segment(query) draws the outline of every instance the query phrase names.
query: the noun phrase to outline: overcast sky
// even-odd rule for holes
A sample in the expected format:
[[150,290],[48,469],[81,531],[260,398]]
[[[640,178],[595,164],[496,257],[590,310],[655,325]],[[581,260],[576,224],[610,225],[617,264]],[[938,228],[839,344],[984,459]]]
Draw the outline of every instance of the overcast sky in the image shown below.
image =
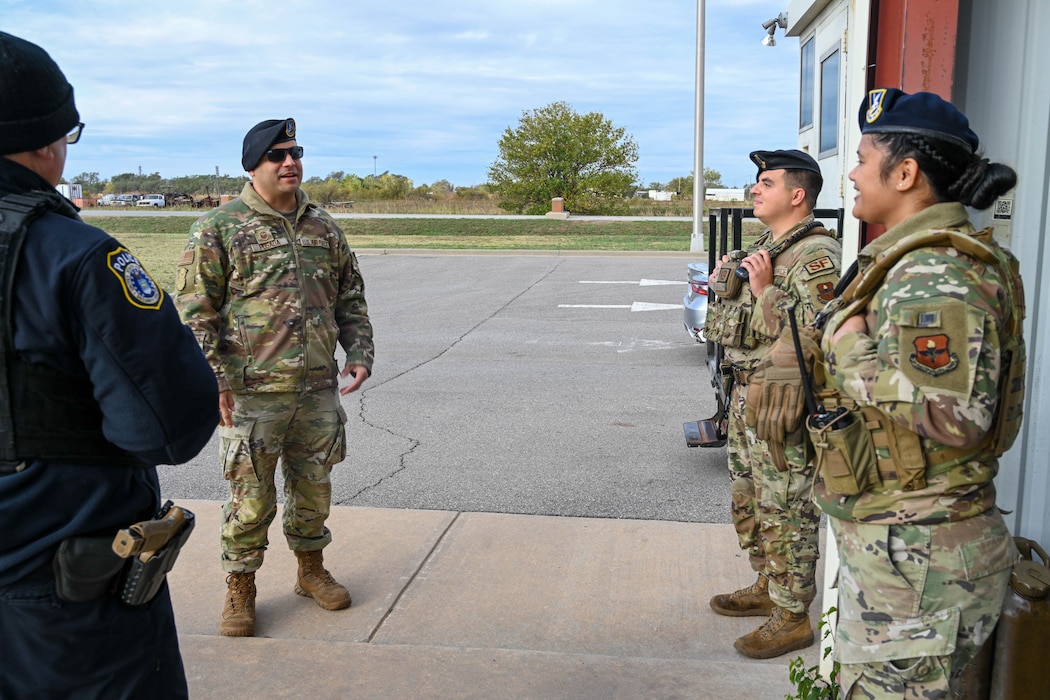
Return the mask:
[[[306,178],[341,171],[363,175],[387,171],[408,177],[417,186],[444,179],[459,187],[484,183],[505,129],[516,128],[523,113],[565,100],[579,113],[598,112],[631,135],[639,146],[638,172],[641,183],[663,182],[692,173],[697,0],[373,0],[179,0],[139,3],[98,0],[0,0],[0,29],[42,45],[55,59],[73,85],[85,132],[80,143],[70,147],[65,176],[94,171],[104,178],[127,172],[160,173],[163,178],[199,174],[243,174],[239,161],[243,134],[259,120],[292,116],[297,120]],[[762,23],[786,9],[787,0],[706,0],[705,166],[719,170],[727,186],[741,186],[755,177],[747,153],[754,150],[797,147],[798,41],[778,31],[776,47],[761,46]]]

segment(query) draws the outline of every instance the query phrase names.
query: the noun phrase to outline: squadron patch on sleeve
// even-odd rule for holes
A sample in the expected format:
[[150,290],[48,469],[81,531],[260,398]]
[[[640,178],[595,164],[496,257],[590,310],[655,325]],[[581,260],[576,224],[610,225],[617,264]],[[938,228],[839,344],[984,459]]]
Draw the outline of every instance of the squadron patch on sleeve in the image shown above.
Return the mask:
[[148,274],[134,255],[126,247],[119,247],[107,255],[107,266],[120,281],[127,300],[134,306],[144,309],[156,310],[160,308],[163,300],[163,291]]
[[818,297],[821,301],[828,302],[835,298],[835,285],[830,282],[824,282],[816,285]]
[[909,357],[910,364],[916,369],[932,376],[939,376],[951,371],[958,367],[959,361],[958,356],[949,350],[949,337],[944,334],[917,336],[913,341],[914,352]]
[[943,300],[915,299],[896,306],[892,314],[898,328],[898,361],[901,372],[920,390],[950,391],[964,396],[971,393],[976,374],[974,364],[987,322],[986,314],[970,307],[960,300],[952,299]]

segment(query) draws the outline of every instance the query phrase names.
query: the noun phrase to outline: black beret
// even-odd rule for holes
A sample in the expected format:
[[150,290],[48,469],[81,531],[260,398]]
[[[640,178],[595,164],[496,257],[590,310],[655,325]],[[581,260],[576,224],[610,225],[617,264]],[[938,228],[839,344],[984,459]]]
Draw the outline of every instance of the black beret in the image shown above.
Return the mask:
[[858,117],[861,133],[915,133],[950,142],[965,148],[974,154],[979,146],[979,137],[970,129],[967,117],[952,104],[934,93],[920,92],[909,94],[895,88],[878,88],[870,91],[860,107]]
[[266,152],[272,145],[276,143],[295,139],[296,127],[294,119],[288,118],[279,120],[267,120],[259,123],[252,127],[244,137],[242,149],[242,165],[245,171],[254,170]]
[[46,51],[33,43],[0,31],[0,154],[5,155],[30,151],[52,144],[70,132],[79,123],[79,115],[74,102],[73,89],[58,66]]
[[768,170],[807,170],[821,175],[820,167],[812,157],[803,151],[792,149],[791,150],[755,151],[750,153],[750,158],[758,167],[758,176]]

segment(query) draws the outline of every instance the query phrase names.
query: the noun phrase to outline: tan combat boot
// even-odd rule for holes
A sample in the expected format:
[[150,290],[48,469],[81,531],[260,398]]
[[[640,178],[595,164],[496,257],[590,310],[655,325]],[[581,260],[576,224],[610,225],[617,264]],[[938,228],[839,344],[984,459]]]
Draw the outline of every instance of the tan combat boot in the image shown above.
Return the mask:
[[297,582],[295,586],[295,591],[298,595],[314,598],[318,605],[327,610],[339,610],[351,606],[351,598],[347,589],[336,581],[324,567],[322,550],[305,552],[295,552],[299,565]]
[[759,574],[756,583],[748,587],[736,591],[730,594],[720,594],[711,598],[710,607],[718,614],[728,616],[768,616],[776,606],[770,598],[768,591],[768,580],[764,575]]
[[245,573],[230,573],[227,578],[228,589],[220,627],[220,634],[224,636],[241,637],[249,637],[254,635],[256,588],[254,571]]
[[767,621],[755,631],[738,639],[733,646],[745,656],[757,659],[767,659],[776,657],[791,651],[807,647],[814,643],[814,636],[807,612],[795,613],[776,605]]

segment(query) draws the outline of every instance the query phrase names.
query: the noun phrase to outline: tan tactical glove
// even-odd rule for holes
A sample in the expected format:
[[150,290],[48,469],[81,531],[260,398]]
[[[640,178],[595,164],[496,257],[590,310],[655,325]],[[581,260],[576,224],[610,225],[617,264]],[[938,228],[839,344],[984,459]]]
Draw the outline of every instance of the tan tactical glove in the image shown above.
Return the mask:
[[[785,330],[752,373],[747,386],[745,420],[746,424],[755,431],[758,438],[771,442],[792,444],[791,438],[803,424],[802,420],[806,412],[804,382],[790,329]],[[800,330],[800,339],[806,370],[814,392],[823,384],[822,355],[819,344],[821,331],[808,326]]]

